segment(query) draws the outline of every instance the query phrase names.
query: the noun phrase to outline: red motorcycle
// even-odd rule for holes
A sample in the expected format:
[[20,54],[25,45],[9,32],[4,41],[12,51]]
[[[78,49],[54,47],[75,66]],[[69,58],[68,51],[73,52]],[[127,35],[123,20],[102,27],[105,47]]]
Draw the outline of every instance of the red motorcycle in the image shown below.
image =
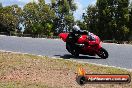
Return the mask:
[[[59,36],[65,43],[66,41],[66,47],[67,51],[73,55],[73,56],[78,57],[79,55],[80,54],[94,56],[97,54],[98,56],[104,59],[108,58],[109,55],[108,54],[107,50],[104,49],[101,45],[101,43],[100,38],[92,33],[88,34],[90,35],[83,34],[85,35],[74,34],[74,37],[72,33],[60,33]],[[76,44],[82,45],[82,47],[80,47],[77,45]]]

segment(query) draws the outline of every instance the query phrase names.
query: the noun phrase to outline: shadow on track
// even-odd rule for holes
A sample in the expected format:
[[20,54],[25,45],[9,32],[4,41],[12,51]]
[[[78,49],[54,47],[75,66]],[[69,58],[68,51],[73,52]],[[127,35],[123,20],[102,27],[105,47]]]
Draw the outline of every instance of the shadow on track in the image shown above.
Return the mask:
[[69,58],[76,59],[103,59],[95,56],[83,56],[75,57],[70,54],[65,54],[63,55],[54,55],[54,56],[65,59],[71,59]]

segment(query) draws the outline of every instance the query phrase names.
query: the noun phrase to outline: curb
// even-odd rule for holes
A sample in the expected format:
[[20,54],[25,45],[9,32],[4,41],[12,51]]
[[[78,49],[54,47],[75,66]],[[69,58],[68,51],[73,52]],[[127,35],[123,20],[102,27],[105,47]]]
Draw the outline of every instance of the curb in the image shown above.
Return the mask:
[[[106,65],[99,64],[88,62],[79,61],[75,60],[71,59],[73,60],[70,59],[67,59],[67,61],[70,61],[80,63],[84,63],[91,64],[99,66],[107,67],[111,67],[124,70],[131,72],[132,72],[132,69],[130,69],[119,67]],[[42,55],[31,54],[27,53],[17,52],[12,51],[0,50],[0,52],[7,52],[17,54],[26,54],[33,55],[41,57],[45,57]],[[51,57],[47,56],[45,56],[50,58],[57,59],[62,59],[64,58]]]

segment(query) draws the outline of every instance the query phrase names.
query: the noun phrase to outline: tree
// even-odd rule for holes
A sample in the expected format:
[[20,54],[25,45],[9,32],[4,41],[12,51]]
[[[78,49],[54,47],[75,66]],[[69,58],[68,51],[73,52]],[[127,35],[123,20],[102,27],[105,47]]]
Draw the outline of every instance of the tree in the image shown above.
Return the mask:
[[0,8],[3,7],[1,2],[0,4]]
[[88,30],[87,25],[88,24],[84,21],[77,20],[76,22],[79,26],[81,30]]
[[74,21],[73,13],[77,8],[76,3],[75,5],[74,0],[51,0],[51,8],[53,8],[56,14],[57,18],[54,20],[56,27],[55,29],[57,29],[57,33],[59,33],[65,31],[67,32],[67,30],[68,32],[71,27],[71,23],[75,22]]
[[26,29],[24,33],[28,33],[36,35],[40,34],[40,35],[44,34],[49,35],[50,32],[52,32],[51,27],[54,27],[52,26],[48,26],[53,24],[53,20],[55,19],[55,12],[51,9],[49,5],[45,4],[44,0],[39,0],[39,3],[38,4],[34,2],[33,3],[29,3],[25,5],[23,10],[23,14],[25,21],[25,25]]
[[129,23],[129,12],[128,8],[129,2],[128,0],[97,0],[97,2],[95,6],[89,6],[87,10],[86,15],[84,17],[85,22],[87,22],[88,26],[88,27],[91,31],[96,33],[97,34],[102,38],[100,39],[115,39],[120,41],[121,40],[127,40],[130,32],[129,25],[128,27]]
[[115,19],[117,24],[116,35],[116,39],[119,40],[126,40],[129,38],[127,36],[129,32],[128,24],[129,22],[129,9],[128,11],[129,0],[116,0],[118,1],[114,4],[117,4],[117,6],[115,14]]
[[[104,16],[103,14],[105,20],[106,19],[107,21],[103,23],[106,24],[104,25],[108,25],[108,27],[106,26],[106,28],[104,27],[105,30],[107,28],[109,29],[105,32],[104,30],[103,33],[108,35],[107,37],[105,34],[106,38],[120,40],[125,40],[127,39],[127,35],[129,31],[128,24],[129,20],[128,9],[128,4],[129,4],[128,0],[117,0],[109,1],[111,0],[106,0],[107,4],[106,5],[108,9],[108,10],[105,10],[104,13],[106,13],[106,11],[108,11],[108,15]],[[113,35],[112,37],[108,37],[112,35]],[[103,18],[100,19],[103,20]]]
[[128,35],[130,37],[132,37],[132,2],[130,2],[129,11],[129,31],[130,31]]
[[21,8],[19,7],[17,6],[19,5],[11,5],[13,6],[8,6],[0,8],[0,23],[1,27],[0,31],[2,32],[6,32],[8,35],[11,31],[16,32],[17,32],[19,28],[20,18],[19,18],[22,12]]
[[99,31],[98,32],[98,33],[102,40],[103,39],[111,39],[114,37],[110,35],[112,35],[112,31],[111,28],[112,30],[111,26],[112,26],[111,22],[113,22],[112,17],[113,19],[112,14],[113,16],[112,12],[113,14],[112,10],[113,11],[111,3],[114,3],[110,1],[113,1],[111,0],[97,0],[97,5],[96,3],[98,12],[98,18],[97,27]]
[[[2,19],[2,13],[1,15],[2,12],[2,8],[3,10],[2,5],[2,3],[0,3],[0,22]],[[0,33],[3,29],[3,25],[1,21],[0,24]]]
[[97,20],[98,22],[97,15],[98,17],[97,10],[96,6],[90,5],[89,5],[86,11],[86,15],[84,12],[83,16],[84,22],[83,23],[87,24],[87,30],[88,30],[95,33],[96,34],[98,34],[97,25]]

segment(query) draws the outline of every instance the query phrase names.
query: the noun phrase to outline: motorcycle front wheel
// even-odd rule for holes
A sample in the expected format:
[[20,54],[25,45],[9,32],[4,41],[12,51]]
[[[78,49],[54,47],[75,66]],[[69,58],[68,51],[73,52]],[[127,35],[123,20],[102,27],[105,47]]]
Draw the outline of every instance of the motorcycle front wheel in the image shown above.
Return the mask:
[[97,55],[102,58],[104,59],[108,58],[109,54],[108,54],[107,50],[103,49],[105,48],[100,48],[98,51]]

